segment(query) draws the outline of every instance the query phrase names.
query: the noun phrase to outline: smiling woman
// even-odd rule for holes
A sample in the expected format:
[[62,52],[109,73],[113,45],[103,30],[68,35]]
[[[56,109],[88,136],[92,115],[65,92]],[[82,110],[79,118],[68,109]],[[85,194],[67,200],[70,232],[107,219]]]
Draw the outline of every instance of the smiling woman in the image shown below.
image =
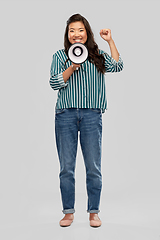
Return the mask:
[[[91,27],[87,19],[82,16],[79,14],[74,14],[68,19],[64,37],[64,44],[66,56],[68,53],[68,51],[72,43],[79,42],[84,43],[88,50],[88,60],[94,64],[95,64],[97,68],[101,73],[105,73],[105,68],[104,63],[105,61],[103,55],[99,53],[98,46],[95,41],[94,39],[94,35],[92,31]],[[67,78],[72,72],[68,70],[67,72],[67,69],[63,76],[65,83],[68,79]],[[77,67],[80,67],[80,65],[76,65],[76,67],[73,63],[73,70],[76,70]]]
[[78,21],[79,22],[74,22],[69,25],[68,38],[70,43],[73,44],[77,42],[79,42],[85,44],[87,40],[87,34],[84,24],[82,22]]
[[[105,82],[105,78],[104,73],[109,72],[120,72],[123,67],[123,62],[116,48],[112,38],[110,29],[102,29],[100,32],[100,36],[109,44],[112,56],[99,49],[95,41],[90,25],[86,19],[79,14],[72,15],[67,22],[64,39],[64,49],[58,50],[53,56],[51,67],[50,85],[55,90],[59,90],[55,113],[55,128],[56,142],[60,164],[60,185],[63,208],[63,212],[65,216],[60,222],[60,226],[70,226],[74,219],[75,191],[75,169],[77,149],[78,139],[78,132],[80,132],[80,142],[86,169],[86,178],[88,201],[87,211],[89,214],[90,226],[95,227],[99,227],[102,223],[98,216],[102,184],[101,165],[101,152],[102,130],[102,113],[104,113],[107,108],[107,104]],[[88,49],[88,58],[81,64],[74,64],[68,57],[68,51],[71,45],[77,43],[82,43]]]

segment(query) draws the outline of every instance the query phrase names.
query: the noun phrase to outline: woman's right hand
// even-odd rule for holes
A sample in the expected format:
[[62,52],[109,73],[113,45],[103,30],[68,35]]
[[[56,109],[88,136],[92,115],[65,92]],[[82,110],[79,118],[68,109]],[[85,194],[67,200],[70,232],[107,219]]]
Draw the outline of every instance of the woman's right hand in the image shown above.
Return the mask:
[[79,69],[81,65],[79,64],[72,63],[72,67],[73,71],[78,70]]
[[67,68],[63,73],[63,77],[65,84],[69,78],[73,73],[74,71],[79,69],[81,65],[80,64],[76,64],[72,63],[72,65]]

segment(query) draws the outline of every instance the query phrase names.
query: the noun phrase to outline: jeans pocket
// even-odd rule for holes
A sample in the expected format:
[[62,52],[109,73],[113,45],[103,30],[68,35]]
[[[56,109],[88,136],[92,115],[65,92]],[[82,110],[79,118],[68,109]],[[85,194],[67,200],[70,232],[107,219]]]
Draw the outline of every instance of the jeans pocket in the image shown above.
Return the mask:
[[101,109],[99,108],[91,108],[92,111],[99,113],[101,113]]
[[60,114],[64,112],[65,112],[66,109],[56,109],[55,112],[56,115]]

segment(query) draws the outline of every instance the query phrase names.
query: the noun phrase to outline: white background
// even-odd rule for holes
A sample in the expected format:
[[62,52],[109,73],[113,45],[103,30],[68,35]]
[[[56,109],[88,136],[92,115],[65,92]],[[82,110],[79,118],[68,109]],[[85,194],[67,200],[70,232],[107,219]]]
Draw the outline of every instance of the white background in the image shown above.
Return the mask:
[[[71,239],[96,239],[98,235],[103,239],[113,239],[160,240],[160,155],[159,151],[160,129],[159,125],[160,119],[159,107],[160,101],[159,89],[160,85],[159,62],[160,49],[159,45],[160,41],[159,27],[160,19],[159,14],[160,2],[155,0],[149,1],[125,1],[121,0],[75,1],[68,0],[50,1],[11,1],[0,1],[0,80],[1,84],[0,91],[1,117],[0,186],[0,219],[2,239],[53,239],[56,233],[56,239],[61,240],[65,237]],[[109,46],[99,35],[100,29],[110,28],[117,48],[124,62],[123,72],[106,74],[106,80],[108,104],[108,109],[103,116],[103,149],[102,164],[103,186],[100,210],[100,216],[103,223],[102,227],[96,230],[89,228],[87,210],[87,199],[85,183],[85,170],[80,146],[78,150],[76,172],[76,206],[75,222],[72,227],[65,229],[59,227],[58,222],[63,215],[59,187],[59,165],[55,143],[54,126],[54,110],[57,96],[57,92],[52,89],[49,84],[50,68],[53,53],[63,48],[64,33],[67,19],[74,13],[79,13],[86,17],[90,24],[94,33],[95,39],[100,49],[104,50],[110,54]]]

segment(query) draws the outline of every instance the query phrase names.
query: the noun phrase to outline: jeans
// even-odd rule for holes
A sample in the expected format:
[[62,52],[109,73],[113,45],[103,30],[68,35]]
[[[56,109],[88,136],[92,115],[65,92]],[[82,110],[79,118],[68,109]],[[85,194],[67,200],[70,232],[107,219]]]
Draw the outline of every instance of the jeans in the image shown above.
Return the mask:
[[98,213],[99,211],[100,198],[102,186],[101,163],[101,152],[102,130],[102,114],[100,109],[68,108],[70,109],[55,109],[55,130],[56,142],[58,154],[60,165],[60,172],[59,176],[60,180],[60,186],[63,208],[62,212],[65,214],[75,212],[74,206],[75,202],[75,170],[77,149],[78,139],[78,133],[79,131],[80,143],[82,152],[84,160],[86,172],[86,181],[88,201],[88,207],[87,212],[92,213]]

